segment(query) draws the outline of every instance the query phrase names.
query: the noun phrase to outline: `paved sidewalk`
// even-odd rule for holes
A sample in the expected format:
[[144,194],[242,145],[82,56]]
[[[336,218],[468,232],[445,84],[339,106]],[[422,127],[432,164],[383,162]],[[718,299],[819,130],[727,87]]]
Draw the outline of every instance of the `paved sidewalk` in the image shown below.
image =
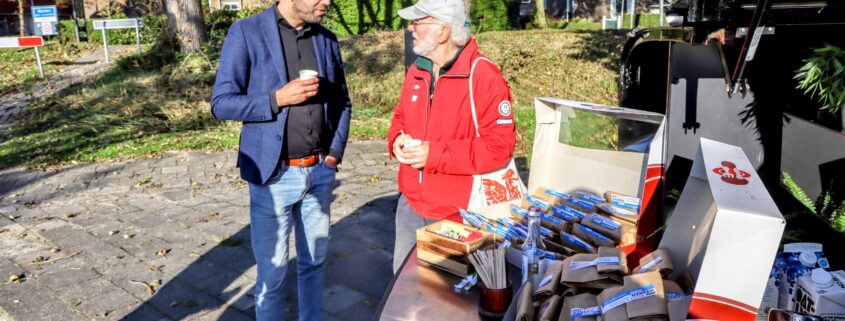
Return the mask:
[[[254,320],[252,289],[255,279],[255,267],[249,244],[248,192],[235,167],[236,152],[176,152],[161,158],[69,166],[42,171],[17,168],[0,171],[0,321],[152,320]],[[349,145],[334,193],[330,247],[326,281],[325,310],[329,320],[371,320],[392,275],[391,271],[397,166],[388,160],[385,142],[354,142]],[[288,308],[292,321],[297,312],[295,279],[289,272]],[[295,262],[295,249],[291,246],[291,262]]]

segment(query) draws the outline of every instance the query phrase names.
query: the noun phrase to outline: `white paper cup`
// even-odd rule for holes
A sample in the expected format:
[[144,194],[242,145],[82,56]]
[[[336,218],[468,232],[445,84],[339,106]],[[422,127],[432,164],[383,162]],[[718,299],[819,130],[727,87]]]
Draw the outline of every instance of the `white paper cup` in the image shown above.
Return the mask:
[[408,141],[404,144],[405,147],[412,146],[418,146],[422,144],[422,141],[417,139],[412,139]]
[[301,70],[299,71],[300,79],[303,80],[314,78],[318,76],[318,72],[313,70],[309,70],[305,69],[307,70]]

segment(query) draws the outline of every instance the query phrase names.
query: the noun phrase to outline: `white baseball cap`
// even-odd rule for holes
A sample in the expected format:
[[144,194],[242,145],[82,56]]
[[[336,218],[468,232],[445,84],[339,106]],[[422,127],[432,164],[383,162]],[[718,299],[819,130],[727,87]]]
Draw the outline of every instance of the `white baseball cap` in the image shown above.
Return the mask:
[[457,26],[468,25],[469,21],[463,0],[420,0],[415,4],[397,11],[400,17],[407,20],[416,20],[430,16],[440,21],[448,23]]

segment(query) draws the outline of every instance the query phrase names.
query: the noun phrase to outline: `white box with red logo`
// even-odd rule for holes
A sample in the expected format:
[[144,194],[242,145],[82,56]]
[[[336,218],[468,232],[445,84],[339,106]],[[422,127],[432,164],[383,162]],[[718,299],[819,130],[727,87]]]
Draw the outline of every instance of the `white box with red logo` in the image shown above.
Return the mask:
[[[689,275],[695,286],[688,319],[739,321],[754,321],[785,225],[785,221],[741,148],[702,138],[691,173],[659,246],[671,250],[675,271],[673,276]],[[535,133],[528,190],[532,191],[539,187],[553,188],[564,192],[578,190],[599,193],[612,191],[639,196],[642,200],[638,233],[641,237],[650,234],[657,222],[662,195],[657,195],[663,180],[664,164],[664,123],[660,115],[635,110],[550,98],[536,98],[535,105],[537,122]],[[621,119],[660,124],[649,141],[643,140],[649,147],[647,151],[605,150],[579,147],[563,143],[561,137],[572,132],[570,120],[575,116],[584,112],[608,115]],[[636,245],[622,248],[629,254],[629,261],[656,248],[656,244],[641,241]],[[508,204],[500,204],[477,210],[481,214],[493,219],[509,214]]]
[[672,277],[676,278],[685,274],[690,276],[695,286],[688,317],[690,319],[743,321],[754,320],[764,292],[766,284],[785,226],[785,221],[765,187],[741,148],[707,139],[702,139],[688,179],[673,214],[669,219],[660,246],[670,251],[675,269]]

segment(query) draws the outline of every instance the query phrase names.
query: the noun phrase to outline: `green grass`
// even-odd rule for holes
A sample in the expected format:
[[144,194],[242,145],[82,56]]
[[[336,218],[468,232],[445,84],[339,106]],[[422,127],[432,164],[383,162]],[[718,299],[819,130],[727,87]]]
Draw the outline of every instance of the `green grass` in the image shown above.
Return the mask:
[[[210,99],[216,65],[216,49],[210,47],[206,54],[184,57],[153,48],[146,52],[143,61],[130,56],[121,60],[118,67],[92,82],[70,88],[60,95],[33,102],[17,117],[11,130],[11,139],[0,143],[0,168],[15,166],[81,162],[159,155],[166,151],[204,149],[217,150],[236,149],[240,123],[215,121],[210,114]],[[511,88],[516,119],[518,140],[516,150],[517,156],[530,156],[534,124],[533,97],[548,96],[607,104],[616,104],[616,73],[623,37],[620,33],[598,31],[534,30],[483,33],[477,36],[480,50],[500,66]],[[341,45],[353,106],[351,139],[384,139],[404,76],[401,32],[381,32],[369,35],[341,38]]]
[[[40,76],[34,49],[30,48],[24,49],[0,49],[0,95],[10,92],[25,89],[26,86],[40,80]],[[85,43],[61,46],[55,40],[47,43],[39,49],[41,55],[45,76],[47,77],[68,66],[83,55],[85,51],[95,48],[92,45]]]

